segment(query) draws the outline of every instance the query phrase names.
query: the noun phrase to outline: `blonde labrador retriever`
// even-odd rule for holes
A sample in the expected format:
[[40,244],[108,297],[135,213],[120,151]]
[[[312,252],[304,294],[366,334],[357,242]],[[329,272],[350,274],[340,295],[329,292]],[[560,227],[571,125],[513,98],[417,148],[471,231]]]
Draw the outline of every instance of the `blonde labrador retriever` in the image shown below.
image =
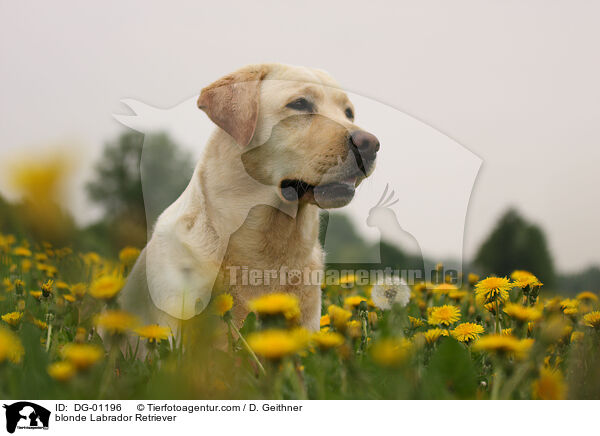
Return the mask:
[[[218,127],[212,135],[185,191],[158,219],[151,238],[131,274],[121,298],[124,307],[140,315],[145,322],[165,323],[174,328],[177,320],[188,319],[203,311],[215,290],[228,292],[234,297],[233,318],[239,326],[248,314],[248,301],[264,293],[283,292],[296,295],[300,301],[301,325],[317,331],[321,314],[321,292],[319,284],[301,280],[289,281],[269,274],[285,271],[322,271],[324,256],[319,240],[319,209],[342,207],[351,201],[356,187],[374,170],[379,143],[377,138],[354,124],[354,108],[347,96],[327,73],[317,70],[280,64],[261,64],[246,66],[203,89],[197,104]],[[249,283],[242,276],[245,271],[264,271],[271,280]]]

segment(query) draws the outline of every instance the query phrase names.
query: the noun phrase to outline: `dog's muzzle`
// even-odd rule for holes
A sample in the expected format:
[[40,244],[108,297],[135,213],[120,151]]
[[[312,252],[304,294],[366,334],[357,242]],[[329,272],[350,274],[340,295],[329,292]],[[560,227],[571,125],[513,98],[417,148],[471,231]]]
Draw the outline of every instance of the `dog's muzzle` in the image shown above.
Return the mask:
[[373,135],[364,131],[353,131],[348,138],[348,146],[355,159],[358,168],[348,175],[340,178],[341,180],[313,185],[301,179],[286,179],[281,182],[280,187],[282,197],[289,202],[303,200],[315,204],[324,209],[337,208],[345,206],[352,200],[356,188],[364,178],[369,176],[373,170],[377,153],[380,147],[378,139]]

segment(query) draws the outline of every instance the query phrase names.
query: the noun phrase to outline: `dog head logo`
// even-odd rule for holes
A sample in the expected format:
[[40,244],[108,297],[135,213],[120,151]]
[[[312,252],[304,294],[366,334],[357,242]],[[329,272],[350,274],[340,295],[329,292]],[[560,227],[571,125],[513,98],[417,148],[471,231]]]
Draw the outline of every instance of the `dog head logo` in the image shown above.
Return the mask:
[[9,433],[14,433],[16,429],[48,429],[50,416],[51,412],[43,407],[31,402],[21,401],[23,402],[17,402],[10,405],[4,405],[6,417],[6,428]]
[[[161,188],[169,184],[158,181],[152,172],[144,170],[146,157],[142,150],[141,167],[142,185],[148,224],[154,238],[176,238],[193,228],[203,230],[204,240],[181,238],[178,244],[151,241],[148,246],[172,246],[172,253],[146,254],[147,266],[170,258],[181,263],[180,274],[148,274],[148,290],[155,306],[176,318],[187,319],[202,311],[207,305],[225,253],[221,249],[244,223],[255,206],[264,205],[275,208],[294,218],[301,204],[310,203],[326,210],[343,207],[343,214],[330,213],[323,239],[323,247],[329,264],[376,264],[382,262],[381,242],[397,244],[412,255],[437,259],[456,258],[462,263],[463,237],[467,208],[481,159],[455,141],[422,122],[384,104],[362,96],[344,91],[325,73],[296,67],[279,68],[275,74],[267,66],[248,70],[242,78],[233,73],[205,88],[199,97],[195,96],[170,109],[159,109],[131,99],[121,101],[134,111],[134,115],[114,115],[122,124],[146,134],[163,131],[194,154],[200,162],[187,189],[189,195],[176,196],[160,218],[148,212],[157,198],[166,198]],[[331,249],[341,238],[330,229],[346,227],[347,216],[353,222],[357,235],[369,242],[368,249],[345,251]],[[205,248],[208,254],[187,256],[195,265],[182,265],[181,254],[191,251],[190,242]],[[198,210],[215,208],[227,218],[210,224]],[[207,191],[218,198],[218,206],[203,196]],[[425,269],[425,280],[431,278]]]

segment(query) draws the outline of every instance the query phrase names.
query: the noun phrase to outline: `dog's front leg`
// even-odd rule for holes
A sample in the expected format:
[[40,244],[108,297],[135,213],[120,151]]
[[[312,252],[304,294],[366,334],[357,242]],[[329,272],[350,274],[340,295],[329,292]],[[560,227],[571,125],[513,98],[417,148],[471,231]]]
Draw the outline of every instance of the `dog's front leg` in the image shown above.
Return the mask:
[[321,287],[317,285],[315,286],[308,286],[303,289],[301,298],[300,299],[301,321],[302,326],[312,331],[317,331],[320,329],[321,307]]

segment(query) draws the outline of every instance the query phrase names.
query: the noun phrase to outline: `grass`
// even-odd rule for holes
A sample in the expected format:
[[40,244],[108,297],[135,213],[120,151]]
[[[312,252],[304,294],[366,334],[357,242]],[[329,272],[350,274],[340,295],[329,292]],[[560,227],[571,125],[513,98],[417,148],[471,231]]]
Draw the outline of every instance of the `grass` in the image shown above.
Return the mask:
[[[471,276],[460,289],[452,285],[419,284],[409,289],[397,284],[381,305],[381,287],[357,286],[350,276],[341,284],[323,287],[323,313],[321,333],[313,334],[299,327],[295,298],[282,295],[262,305],[258,301],[239,331],[231,321],[227,297],[209,306],[202,315],[181,324],[176,337],[163,329],[138,330],[134,320],[119,310],[117,295],[138,251],[130,249],[118,260],[104,259],[93,253],[74,253],[69,249],[58,249],[45,244],[31,244],[0,234],[0,398],[55,399],[194,399],[523,399],[600,398],[600,318],[597,295],[583,292],[577,300],[549,296],[542,285],[518,273],[506,281],[507,294],[476,292],[477,279]],[[394,302],[396,297],[410,291],[410,302],[405,306]],[[97,333],[99,325],[112,332],[102,337]]]

